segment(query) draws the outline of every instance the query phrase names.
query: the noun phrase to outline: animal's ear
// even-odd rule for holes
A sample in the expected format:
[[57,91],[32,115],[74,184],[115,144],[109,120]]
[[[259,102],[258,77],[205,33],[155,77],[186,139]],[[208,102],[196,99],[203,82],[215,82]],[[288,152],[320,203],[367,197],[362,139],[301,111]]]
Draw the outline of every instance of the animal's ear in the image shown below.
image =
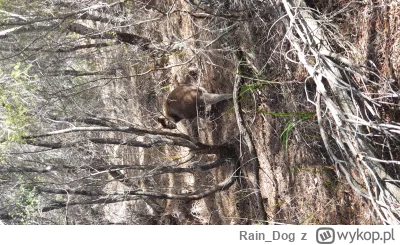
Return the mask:
[[160,117],[156,120],[165,128],[170,129],[176,129],[176,124],[172,122],[168,119],[164,117]]

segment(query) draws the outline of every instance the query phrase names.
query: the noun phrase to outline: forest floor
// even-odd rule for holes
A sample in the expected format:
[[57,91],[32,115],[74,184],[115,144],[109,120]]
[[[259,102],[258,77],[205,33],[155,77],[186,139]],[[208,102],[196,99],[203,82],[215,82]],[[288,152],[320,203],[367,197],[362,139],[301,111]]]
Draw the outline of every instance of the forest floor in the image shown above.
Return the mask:
[[[249,79],[245,85],[253,85],[242,97],[243,113],[254,143],[260,165],[260,189],[269,223],[300,224],[374,224],[369,205],[350,188],[343,176],[337,174],[324,149],[319,132],[314,105],[307,100],[314,101],[315,89],[312,79],[308,79],[303,67],[284,59],[286,45],[283,41],[285,33],[279,33],[279,25],[272,30],[276,32],[274,37],[268,39],[269,28],[259,28],[258,23],[243,22],[225,35],[226,41],[237,41],[235,45],[248,55],[249,66],[263,73],[263,80],[270,83],[262,83]],[[179,11],[169,17],[168,24],[156,26],[161,29],[163,41],[168,42],[170,37],[177,36],[186,41],[186,45],[178,55],[173,55],[168,58],[168,65],[174,67],[167,72],[155,76],[154,81],[145,86],[161,88],[168,86],[169,90],[179,84],[188,83],[201,86],[214,93],[231,93],[239,60],[233,51],[231,54],[218,51],[217,43],[199,51],[199,40],[211,42],[219,37],[212,30],[201,32],[201,28],[206,26],[207,20]],[[327,4],[318,10],[337,14],[334,20],[344,39],[353,50],[342,50],[353,55],[353,59],[366,66],[369,59],[376,63],[382,75],[393,80],[400,88],[400,3],[396,1],[382,1],[370,4],[354,3],[347,1],[338,1],[331,5]],[[255,211],[254,202],[254,188],[239,180],[230,188],[200,200],[192,201],[180,201],[170,200],[157,202],[165,208],[165,214],[172,214],[176,219],[172,223],[187,224],[253,224],[261,222],[252,218]],[[217,106],[220,117],[213,120],[201,119],[198,128],[200,142],[212,145],[231,143],[235,144],[244,172],[252,170],[246,165],[250,159],[246,146],[241,139],[231,102],[223,102]],[[218,183],[231,173],[227,166],[204,173],[180,175],[157,180],[160,185],[165,185],[169,188],[190,188]],[[191,122],[178,123],[176,131],[193,136],[196,129]],[[165,156],[179,155],[181,159],[190,158],[188,151],[177,148],[170,148],[161,153]],[[158,89],[156,108],[160,112],[168,91]],[[175,2],[175,8],[189,11],[192,7],[184,0]],[[136,93],[137,82],[131,82],[123,90],[128,93]],[[154,101],[141,102],[141,107],[151,111],[146,104],[154,106]],[[146,157],[142,157],[141,162],[151,161],[147,153]],[[143,113],[144,120],[151,121],[151,117]],[[212,156],[204,156],[201,160],[212,159]],[[287,141],[281,137],[287,131]],[[131,114],[136,114],[132,103]],[[397,114],[390,114],[386,117],[397,117]],[[135,153],[124,157],[136,157]]]

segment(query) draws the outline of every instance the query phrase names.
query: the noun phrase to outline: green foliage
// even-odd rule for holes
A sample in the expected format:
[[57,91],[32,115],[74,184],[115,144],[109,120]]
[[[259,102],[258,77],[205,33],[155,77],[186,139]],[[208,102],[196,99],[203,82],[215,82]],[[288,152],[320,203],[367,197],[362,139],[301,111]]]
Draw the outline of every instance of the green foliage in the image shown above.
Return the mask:
[[24,185],[20,185],[20,186],[13,199],[12,204],[14,206],[13,210],[8,213],[14,219],[19,222],[23,224],[30,224],[33,219],[38,215],[37,207],[39,206],[39,202],[35,195],[35,188],[31,189],[28,188]]
[[337,189],[339,185],[339,182],[336,180],[332,181],[324,180],[323,185],[326,188],[333,191]]
[[76,60],[73,65],[77,67],[75,69],[79,71],[89,71],[93,72],[97,70],[98,68],[97,63],[96,65],[96,60],[92,59],[79,59],[81,60]]
[[260,110],[259,111],[260,113],[269,115],[279,117],[293,117],[298,118],[304,120],[310,119],[310,118],[314,117],[315,113],[311,112],[268,112]]
[[272,112],[260,111],[262,110],[258,111],[263,114],[265,114],[278,117],[292,117],[293,119],[286,123],[285,127],[280,136],[280,139],[286,150],[288,149],[288,144],[290,136],[290,134],[295,126],[302,122],[302,121],[307,120],[313,117],[314,117],[315,113],[311,112]]
[[[241,86],[240,90],[240,94],[242,95],[247,92],[252,90],[256,90],[261,89],[265,86],[274,84],[274,82],[267,81],[261,80],[256,83],[254,83],[246,85]],[[248,78],[251,79],[253,78]]]
[[170,86],[168,85],[166,86],[164,86],[160,88],[160,91],[165,90],[169,90],[170,88]]
[[296,126],[297,122],[293,121],[289,122],[288,122],[285,127],[280,136],[280,139],[286,150],[288,149],[288,145],[289,139],[290,134],[294,127]]
[[73,32],[69,32],[69,37],[72,39],[79,39],[81,37],[80,34]]
[[306,223],[308,220],[308,222],[314,224],[318,224],[316,225],[320,224],[318,220],[313,216],[315,215],[310,214],[312,215],[307,216],[304,220],[300,221],[300,223],[298,224],[302,225]]
[[16,63],[14,66],[7,83],[0,84],[0,104],[3,108],[4,117],[3,124],[3,128],[7,132],[4,132],[3,139],[9,142],[23,142],[23,137],[26,135],[28,127],[33,121],[33,116],[29,115],[28,110],[28,106],[34,105],[32,94],[36,89],[31,82],[30,78],[27,74],[30,67],[23,69],[21,63]]

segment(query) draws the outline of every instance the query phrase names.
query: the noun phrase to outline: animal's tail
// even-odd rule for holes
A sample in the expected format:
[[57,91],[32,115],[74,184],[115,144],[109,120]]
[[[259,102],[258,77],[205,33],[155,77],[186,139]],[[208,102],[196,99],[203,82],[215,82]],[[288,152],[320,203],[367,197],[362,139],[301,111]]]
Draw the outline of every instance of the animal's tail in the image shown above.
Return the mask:
[[207,93],[203,93],[204,103],[207,104],[215,104],[221,101],[231,99],[233,97],[232,94],[219,94]]

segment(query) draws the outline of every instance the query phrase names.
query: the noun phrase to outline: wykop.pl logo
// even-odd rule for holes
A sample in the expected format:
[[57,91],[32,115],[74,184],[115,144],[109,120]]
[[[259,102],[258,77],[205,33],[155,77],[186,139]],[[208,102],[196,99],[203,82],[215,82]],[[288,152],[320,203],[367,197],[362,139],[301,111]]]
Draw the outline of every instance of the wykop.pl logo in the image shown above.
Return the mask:
[[343,232],[337,231],[337,232],[333,229],[329,227],[323,227],[317,229],[316,234],[316,239],[317,243],[322,244],[331,244],[335,242],[335,239],[342,241],[349,241],[349,243],[353,243],[355,241],[371,241],[373,244],[378,241],[385,243],[389,241],[395,241],[394,234],[394,230],[393,228],[389,230],[383,231],[370,231],[357,228],[356,230]]
[[331,228],[318,228],[316,232],[316,241],[320,244],[332,244],[335,240],[335,230]]

